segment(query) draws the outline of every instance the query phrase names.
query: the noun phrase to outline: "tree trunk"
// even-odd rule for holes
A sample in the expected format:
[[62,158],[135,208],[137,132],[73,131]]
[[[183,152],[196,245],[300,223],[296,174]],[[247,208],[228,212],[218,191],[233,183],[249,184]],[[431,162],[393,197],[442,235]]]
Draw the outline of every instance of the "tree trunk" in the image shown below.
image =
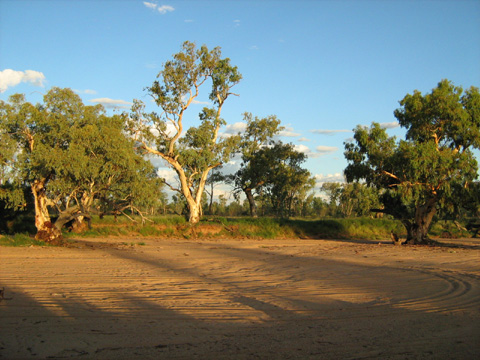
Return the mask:
[[210,185],[210,191],[206,191],[209,197],[208,214],[209,215],[214,215],[213,212],[213,204],[214,188],[214,184],[213,181]]
[[410,222],[406,221],[403,222],[407,230],[407,244],[424,244],[428,242],[428,232],[432,223],[432,221],[436,213],[436,204],[437,202],[435,198],[428,200],[425,204],[417,207],[415,213],[415,217],[414,222]]
[[[59,231],[67,224],[73,220],[72,229],[73,232],[78,232],[86,230],[91,228],[91,219],[89,215],[81,212],[79,206],[75,206],[70,208],[69,208],[62,212],[60,214],[54,225]],[[84,219],[87,219],[87,223],[85,223]],[[81,222],[77,220],[81,218]]]
[[48,210],[48,199],[46,195],[45,186],[47,180],[46,178],[41,180],[35,180],[31,186],[31,189],[34,197],[35,213],[35,225],[37,229],[37,233],[35,237],[36,240],[52,243],[57,243],[63,241],[61,231],[52,225]]
[[251,188],[250,188],[243,189],[243,190],[249,203],[250,213],[252,217],[257,218],[258,216],[257,212],[257,208]]
[[194,202],[188,202],[189,207],[188,216],[188,220],[190,224],[195,224],[199,222],[200,221],[201,213],[201,205],[199,205]]

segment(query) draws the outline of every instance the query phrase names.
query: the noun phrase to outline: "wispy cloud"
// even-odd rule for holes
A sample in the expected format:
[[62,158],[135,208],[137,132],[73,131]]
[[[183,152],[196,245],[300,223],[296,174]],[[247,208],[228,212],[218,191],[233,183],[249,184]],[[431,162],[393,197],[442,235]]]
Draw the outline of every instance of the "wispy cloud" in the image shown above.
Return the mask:
[[147,2],[143,2],[143,4],[147,7],[152,9],[156,9],[157,5],[158,4]]
[[207,101],[194,100],[193,99],[192,104],[196,104],[199,105],[197,104],[204,105],[210,105],[211,103]]
[[285,126],[284,130],[283,130],[279,132],[279,136],[288,137],[297,137],[301,135],[300,133],[296,133],[293,128],[289,126]]
[[318,157],[318,155],[313,152],[312,152],[310,148],[302,144],[298,144],[300,145],[294,145],[294,150],[305,154],[310,158],[314,157]]
[[344,133],[351,132],[351,130],[341,129],[336,130],[318,129],[310,130],[310,132],[317,134],[324,135],[329,135],[329,136],[333,135],[337,133]]
[[92,95],[97,94],[97,91],[91,89],[87,89],[83,90],[73,89],[76,93],[81,94],[85,94]]
[[0,72],[0,93],[5,92],[8,88],[16,86],[22,82],[26,82],[31,84],[35,86],[44,87],[45,79],[44,73],[32,70],[21,71],[17,71],[10,69],[6,69]]
[[150,69],[156,69],[158,66],[156,62],[148,62],[150,63],[146,63],[145,66],[144,64],[145,68]]
[[334,182],[341,182],[341,183],[345,182],[345,178],[343,174],[341,173],[337,173],[333,174],[325,174],[327,175],[322,174],[318,174],[314,175],[314,176],[316,182],[316,186],[321,187],[323,183]]
[[256,45],[252,45],[252,47],[251,45],[249,49],[252,50],[259,50],[259,47]]
[[338,149],[338,147],[328,146],[317,146],[316,149],[317,152],[323,155],[324,154],[336,152]]
[[239,27],[241,22],[240,20],[234,20],[233,23],[234,21],[234,26],[237,27]]
[[130,102],[128,102],[124,100],[118,100],[107,98],[98,98],[94,99],[88,100],[93,103],[102,104],[105,108],[114,109],[122,108],[123,109],[127,109],[133,104]]
[[247,124],[243,122],[237,122],[233,124],[228,124],[225,128],[225,129],[221,135],[223,137],[229,137],[233,135],[237,135],[239,133],[245,132]]
[[400,126],[398,122],[394,121],[395,122],[380,123],[380,126],[383,128],[387,129],[396,128]]
[[167,12],[171,12],[175,10],[175,8],[169,5],[158,5],[157,3],[153,2],[143,2],[143,3],[146,7],[158,12],[162,14],[166,14]]
[[311,140],[309,139],[304,137],[300,137],[302,138],[297,139],[297,141],[302,142],[308,142]]

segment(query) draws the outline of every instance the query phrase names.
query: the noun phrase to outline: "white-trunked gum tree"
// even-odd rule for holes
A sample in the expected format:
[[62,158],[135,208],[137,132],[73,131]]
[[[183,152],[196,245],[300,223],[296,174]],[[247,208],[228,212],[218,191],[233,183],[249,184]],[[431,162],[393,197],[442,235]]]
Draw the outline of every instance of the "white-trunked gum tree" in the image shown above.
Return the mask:
[[[192,224],[198,223],[202,215],[201,201],[209,172],[229,160],[238,147],[239,136],[219,137],[219,130],[226,123],[220,116],[227,98],[235,94],[230,91],[242,78],[236,66],[232,66],[228,58],[222,58],[219,46],[210,51],[205,45],[197,48],[195,44],[187,41],[183,45],[181,51],[173,56],[173,60],[167,61],[151,86],[145,89],[161,110],[161,113],[151,112],[146,114],[144,103],[135,99],[130,116],[129,129],[139,146],[145,153],[157,156],[164,160],[177,174],[179,185],[164,182],[174,191],[182,195],[186,201],[188,208],[188,221]],[[192,105],[198,102],[201,89],[210,86],[209,98],[212,103],[211,107],[205,107],[199,114],[200,124],[185,131],[185,115]]]

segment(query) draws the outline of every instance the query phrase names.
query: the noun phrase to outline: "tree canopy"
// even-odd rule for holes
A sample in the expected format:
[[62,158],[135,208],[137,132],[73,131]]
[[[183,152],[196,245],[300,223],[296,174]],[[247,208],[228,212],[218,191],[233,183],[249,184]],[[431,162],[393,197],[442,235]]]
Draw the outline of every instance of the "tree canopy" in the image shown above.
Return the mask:
[[[4,197],[12,200],[8,205],[13,206],[24,204],[25,200],[18,196],[14,198],[11,194],[25,184],[30,187],[34,202],[37,237],[49,241],[54,241],[61,237],[61,227],[67,222],[73,219],[80,219],[90,213],[95,200],[97,206],[101,206],[100,201],[108,199],[112,202],[124,201],[136,192],[136,202],[140,201],[138,187],[142,187],[144,193],[148,193],[146,183],[153,172],[153,168],[150,163],[134,152],[133,141],[124,135],[124,120],[120,115],[107,116],[102,106],[85,106],[79,96],[69,89],[52,88],[44,97],[43,104],[34,105],[26,101],[24,95],[13,95],[8,102],[0,102],[0,133],[5,142],[1,149],[2,169],[2,184],[10,184],[9,191],[4,191]],[[51,208],[59,214],[57,221],[53,223],[50,213]]]
[[[144,104],[135,100],[130,117],[129,128],[141,149],[148,153],[159,156],[176,172],[180,185],[167,184],[171,189],[180,194],[187,202],[189,222],[194,223],[199,222],[202,210],[201,203],[206,181],[210,171],[227,161],[236,148],[238,140],[237,136],[221,138],[218,131],[226,123],[221,117],[222,109],[227,99],[233,94],[232,89],[242,78],[236,66],[230,65],[230,59],[221,57],[220,47],[209,50],[205,45],[199,48],[193,43],[185,41],[181,51],[173,56],[173,60],[167,61],[153,83],[147,90],[161,110],[160,115],[155,112],[146,113]],[[191,127],[185,130],[185,115],[200,94],[200,89],[204,87],[210,84],[209,98],[213,106],[203,108],[199,115],[200,125]]]
[[401,107],[395,110],[394,114],[401,126],[407,130],[405,139],[399,141],[394,137],[389,137],[385,129],[375,123],[369,128],[359,126],[355,129],[354,142],[345,143],[345,156],[348,162],[345,172],[348,181],[361,180],[381,191],[382,209],[375,209],[391,215],[403,223],[407,230],[407,242],[420,243],[427,241],[429,229],[436,215],[454,214],[465,200],[464,192],[468,190],[472,183],[477,177],[478,164],[471,150],[480,146],[480,97],[478,88],[472,87],[466,91],[447,80],[442,80],[431,92],[423,95],[418,91],[406,95],[400,102]]
[[280,125],[280,121],[276,116],[272,115],[264,118],[254,117],[251,113],[245,112],[244,119],[247,123],[245,131],[239,135],[241,138],[240,145],[241,163],[240,168],[228,178],[234,185],[234,192],[237,196],[240,192],[244,193],[249,203],[251,217],[257,217],[257,209],[254,197],[255,192],[259,195],[264,185],[271,179],[270,166],[271,156],[265,157],[265,149],[274,144],[274,137],[284,128]]

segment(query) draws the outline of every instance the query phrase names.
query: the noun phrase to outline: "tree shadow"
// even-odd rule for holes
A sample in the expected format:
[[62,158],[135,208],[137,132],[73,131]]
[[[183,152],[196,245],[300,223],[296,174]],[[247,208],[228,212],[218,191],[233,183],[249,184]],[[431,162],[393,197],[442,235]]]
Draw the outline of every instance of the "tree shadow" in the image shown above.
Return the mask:
[[[416,270],[355,264],[312,256],[302,256],[302,263],[294,257],[263,248],[245,248],[213,242],[184,242],[186,253],[175,258],[87,241],[97,253],[117,259],[120,270],[124,263],[140,265],[141,272],[123,276],[120,272],[104,298],[93,301],[96,290],[79,283],[79,289],[56,293],[46,287],[44,296],[34,298],[24,289],[7,283],[7,300],[0,302],[0,354],[5,358],[47,358],[54,359],[80,357],[97,359],[220,358],[322,358],[326,359],[357,358],[473,358],[480,354],[478,312],[472,316],[472,308],[477,308],[480,301],[478,278],[467,280],[443,274],[444,278],[422,269],[424,277],[417,278]],[[421,294],[416,299],[412,281],[438,283],[433,294]],[[216,262],[206,265],[196,261],[195,256],[208,256],[226,259],[224,269]],[[365,269],[374,274],[385,273],[384,281],[378,282],[378,276],[366,277]],[[129,276],[139,280],[132,292],[132,284],[121,283]],[[85,246],[77,251],[89,251]],[[464,300],[462,293],[471,295]],[[359,298],[359,294],[366,294],[364,299]]]

